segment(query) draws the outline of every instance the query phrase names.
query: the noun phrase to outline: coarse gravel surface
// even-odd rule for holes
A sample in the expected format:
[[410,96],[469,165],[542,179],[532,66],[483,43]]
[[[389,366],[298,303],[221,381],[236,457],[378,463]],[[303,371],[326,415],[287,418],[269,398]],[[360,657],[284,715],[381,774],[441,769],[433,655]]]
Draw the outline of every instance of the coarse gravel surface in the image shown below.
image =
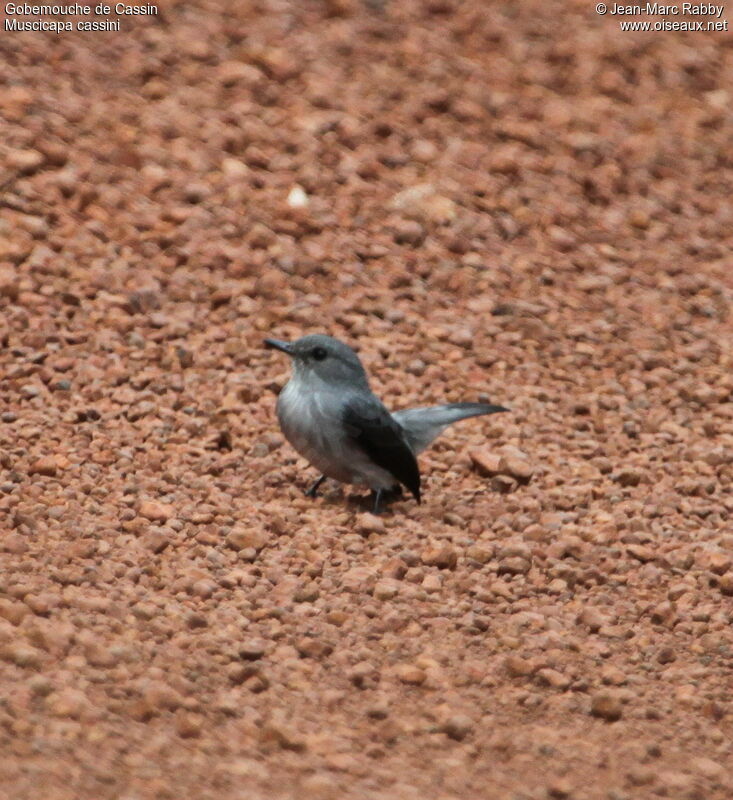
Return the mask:
[[[730,799],[733,795],[733,256],[733,39],[730,34],[629,34],[584,2],[416,0],[194,0],[165,3],[156,17],[126,17],[118,34],[4,33],[0,41],[0,799],[5,800],[357,800]],[[377,392],[391,408],[460,400],[501,402],[511,413],[462,422],[423,455],[424,503],[405,496],[375,518],[361,492],[331,483],[317,501],[302,496],[314,474],[284,441],[274,415],[275,396],[288,377],[286,357],[262,348],[265,335],[288,339],[316,331],[330,332],[359,349]]]

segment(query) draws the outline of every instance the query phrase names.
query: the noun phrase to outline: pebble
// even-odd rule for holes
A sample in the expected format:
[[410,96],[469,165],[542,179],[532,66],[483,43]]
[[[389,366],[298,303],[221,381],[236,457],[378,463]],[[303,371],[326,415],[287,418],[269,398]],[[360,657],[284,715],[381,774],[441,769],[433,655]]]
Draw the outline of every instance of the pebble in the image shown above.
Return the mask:
[[49,714],[56,717],[67,718],[79,720],[88,717],[92,711],[92,707],[90,702],[84,692],[71,688],[64,688],[50,694],[46,697],[45,704]]
[[175,516],[175,510],[171,505],[151,500],[144,500],[140,503],[139,510],[139,515],[155,522],[166,522]]
[[31,174],[35,172],[44,164],[45,158],[41,152],[31,149],[10,149],[5,155],[5,161],[8,167],[13,170],[25,175]]
[[395,672],[399,680],[403,683],[416,686],[421,685],[426,681],[427,675],[424,670],[416,666],[409,664],[400,664],[395,668]]
[[621,470],[614,476],[614,480],[624,487],[634,487],[639,485],[643,475],[637,470],[630,468],[626,468]]
[[355,529],[357,533],[367,536],[373,533],[381,535],[385,533],[386,529],[384,520],[380,517],[370,513],[362,513],[357,518]]
[[623,712],[623,707],[619,695],[609,692],[598,692],[592,697],[591,706],[591,715],[601,718],[608,722],[613,722],[621,719]]
[[450,738],[456,741],[462,741],[470,734],[474,727],[474,724],[471,718],[464,714],[453,714],[446,719],[440,726],[440,730]]
[[14,602],[0,597],[0,618],[4,619],[16,626],[20,624],[23,620],[30,612],[28,605],[22,602]]
[[188,712],[183,709],[179,709],[176,713],[175,718],[175,729],[178,735],[182,738],[198,738],[203,733],[204,718],[199,714]]
[[165,528],[154,528],[145,533],[142,538],[143,546],[155,554],[163,552],[170,545],[170,538]]
[[261,639],[247,639],[237,646],[239,657],[247,661],[256,661],[262,658],[265,654],[267,650],[267,644],[265,640]]
[[379,600],[389,600],[397,596],[400,590],[400,582],[395,580],[388,579],[384,579],[377,582],[374,587],[373,592],[374,597]]
[[294,185],[287,196],[287,204],[290,208],[297,209],[301,209],[306,208],[309,204],[309,200],[308,196],[302,187],[298,185]]
[[29,470],[29,475],[34,475],[36,474],[49,477],[56,477],[58,470],[58,464],[56,458],[51,456],[47,456],[37,460],[31,466]]
[[316,638],[308,637],[302,637],[297,641],[295,646],[299,654],[304,657],[315,659],[322,659],[328,657],[333,651],[333,645],[328,642]]
[[38,669],[42,663],[42,653],[37,649],[21,642],[17,642],[7,645],[0,649],[0,656],[4,660],[22,668]]
[[264,724],[261,729],[260,740],[264,743],[272,742],[278,745],[281,749],[297,752],[304,752],[307,748],[307,743],[302,734],[291,726],[285,723],[273,720]]
[[393,237],[396,244],[408,244],[414,247],[418,247],[424,240],[426,235],[426,230],[420,223],[414,220],[404,220],[395,226]]
[[243,526],[239,526],[230,531],[226,536],[226,542],[227,546],[236,551],[244,551],[251,549],[258,551],[262,549],[267,543],[268,539],[267,534],[263,531]]
[[455,569],[458,559],[458,553],[455,548],[448,545],[434,545],[424,550],[421,554],[421,562],[427,566],[434,566],[443,569]]

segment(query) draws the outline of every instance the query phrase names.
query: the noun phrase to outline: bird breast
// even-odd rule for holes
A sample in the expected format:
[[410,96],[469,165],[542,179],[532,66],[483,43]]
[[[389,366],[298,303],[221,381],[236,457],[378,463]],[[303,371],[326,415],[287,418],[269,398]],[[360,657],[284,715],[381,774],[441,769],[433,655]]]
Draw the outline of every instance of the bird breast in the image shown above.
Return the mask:
[[277,403],[277,415],[283,433],[294,448],[316,468],[329,477],[345,483],[365,484],[373,488],[390,488],[396,480],[385,470],[372,463],[366,454],[351,440],[344,427],[342,417],[345,398],[338,392],[321,388],[309,390],[304,389],[297,380],[291,379],[279,395]]
[[297,451],[316,467],[332,477],[348,481],[349,477],[344,475],[344,444],[342,440],[340,421],[338,415],[338,405],[328,394],[318,391],[307,391],[298,386],[298,381],[291,380],[279,395],[277,403],[277,415],[284,435]]

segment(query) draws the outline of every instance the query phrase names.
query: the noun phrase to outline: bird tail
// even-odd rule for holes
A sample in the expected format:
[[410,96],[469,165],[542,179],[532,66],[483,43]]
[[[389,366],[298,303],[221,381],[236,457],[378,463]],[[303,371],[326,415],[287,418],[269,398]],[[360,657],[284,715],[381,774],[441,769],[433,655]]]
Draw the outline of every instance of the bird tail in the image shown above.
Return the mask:
[[430,445],[448,426],[463,419],[500,412],[509,411],[505,407],[489,404],[464,402],[436,406],[407,409],[395,412],[392,416],[403,428],[409,443],[415,454],[419,453]]

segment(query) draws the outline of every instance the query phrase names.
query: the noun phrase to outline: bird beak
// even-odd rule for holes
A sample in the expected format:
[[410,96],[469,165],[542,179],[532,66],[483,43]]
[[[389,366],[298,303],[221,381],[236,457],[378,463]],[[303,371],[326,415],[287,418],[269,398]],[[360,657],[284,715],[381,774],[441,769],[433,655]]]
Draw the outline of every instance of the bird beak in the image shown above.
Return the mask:
[[279,340],[273,339],[265,339],[264,343],[267,347],[279,350],[289,355],[293,355],[292,346],[290,343]]

